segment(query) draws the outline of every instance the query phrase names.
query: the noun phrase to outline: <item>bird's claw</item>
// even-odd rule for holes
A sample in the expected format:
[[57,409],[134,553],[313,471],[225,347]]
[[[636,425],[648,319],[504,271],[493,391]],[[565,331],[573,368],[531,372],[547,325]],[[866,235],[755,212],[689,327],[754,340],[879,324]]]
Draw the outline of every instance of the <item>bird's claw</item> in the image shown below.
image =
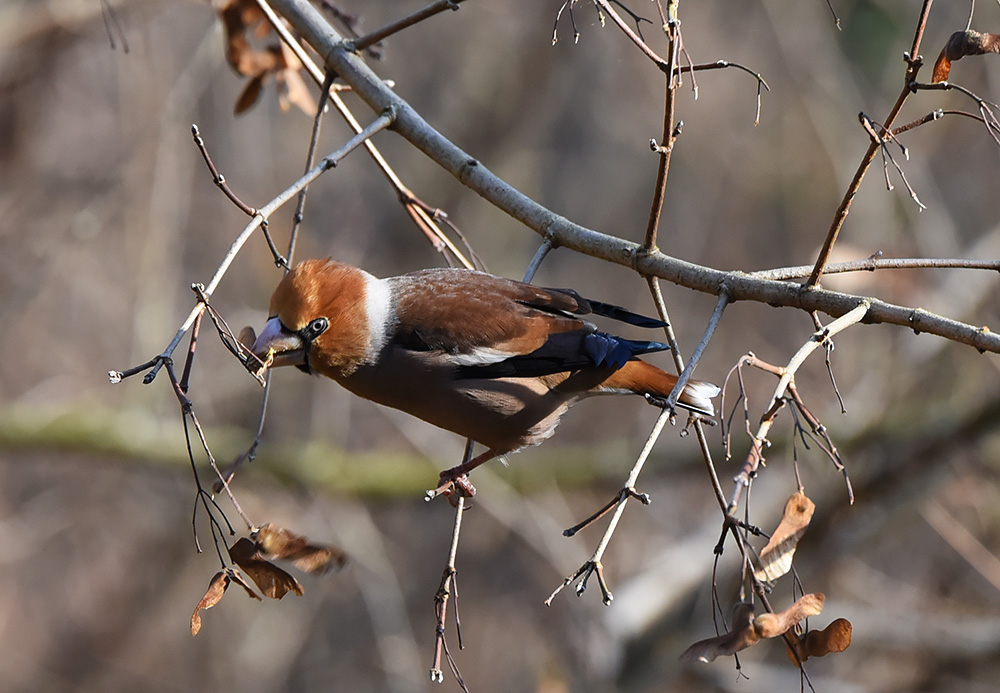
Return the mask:
[[452,470],[447,470],[441,473],[438,487],[427,491],[425,495],[425,501],[430,501],[440,496],[444,496],[448,498],[451,505],[455,506],[459,497],[472,497],[476,495],[476,490],[469,479],[467,474],[462,474],[455,476]]

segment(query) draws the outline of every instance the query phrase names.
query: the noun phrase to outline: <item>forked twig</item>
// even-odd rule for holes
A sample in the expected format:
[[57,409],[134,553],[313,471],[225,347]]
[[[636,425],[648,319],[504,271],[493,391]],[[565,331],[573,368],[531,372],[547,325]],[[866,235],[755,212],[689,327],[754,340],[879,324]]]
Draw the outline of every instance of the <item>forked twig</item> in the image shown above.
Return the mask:
[[[449,251],[464,267],[471,268],[475,266],[454,244],[435,221],[441,216],[429,212],[432,208],[419,200],[414,194],[402,181],[372,142],[366,141],[365,146],[369,154],[396,192],[398,197],[419,228],[439,252]],[[295,54],[317,85],[321,85],[325,82],[326,74],[306,51],[266,0],[255,0],[274,30],[282,40]],[[361,133],[361,126],[335,88],[328,93],[331,102],[351,128],[357,133]]]
[[743,358],[751,360],[756,366],[772,372],[779,376],[779,381],[772,396],[771,402],[751,442],[751,448],[739,473],[734,479],[735,485],[727,509],[727,515],[734,515],[743,489],[747,487],[758,468],[764,462],[763,449],[766,444],[768,434],[775,420],[776,415],[783,405],[788,387],[798,369],[809,355],[831,337],[850,326],[861,321],[867,313],[869,304],[863,301],[853,310],[837,319],[821,330],[813,334],[809,341],[800,348],[785,367],[778,368],[760,361],[752,356]]
[[576,590],[578,597],[585,591],[590,576],[596,572],[601,590],[604,604],[609,606],[614,598],[604,578],[601,560],[630,498],[642,498],[644,504],[648,504],[650,498],[645,494],[640,494],[634,489],[637,478],[664,426],[671,417],[671,412],[664,408],[660,413],[647,440],[626,481],[616,499],[610,504],[615,510],[602,538],[592,555],[576,572],[570,575],[556,588],[544,603],[549,606],[557,594],[574,581],[579,580]]
[[354,39],[348,42],[354,51],[361,51],[380,42],[386,38],[445,10],[457,11],[462,0],[437,0],[429,5],[366,35]]
[[[391,125],[395,118],[394,112],[390,111],[382,114],[360,133],[352,138],[341,147],[323,159],[320,163],[259,210],[252,220],[247,224],[234,241],[218,267],[212,278],[203,290],[205,297],[211,296],[227,272],[233,261],[247,241],[263,222],[298,193],[305,186],[330,169],[334,167],[346,156],[373,135]],[[115,383],[151,365],[151,369],[142,380],[147,384],[153,380],[161,368],[169,359],[198,316],[205,308],[206,303],[199,301],[179,328],[174,337],[162,353],[139,368],[131,368],[126,371],[109,371],[109,381]]]
[[[873,141],[869,145],[841,201],[807,282],[807,286],[817,286],[831,257],[832,251],[865,175],[870,167],[881,144]],[[912,92],[911,86],[923,64],[919,52],[933,0],[923,0],[910,51],[903,55],[906,65],[904,86],[883,122],[885,128],[891,130],[894,122],[908,97]]]
[[[459,649],[463,649],[458,602],[457,570],[456,565],[459,540],[464,512],[466,508],[466,497],[458,489],[455,504],[455,518],[447,564],[443,571],[442,578],[434,598],[436,620],[434,653],[430,672],[430,681],[439,683],[443,682],[442,657],[446,658],[450,668],[457,681],[464,691],[468,691],[457,665],[448,647],[446,637],[446,625],[449,600],[454,596],[454,612]],[[474,446],[473,441],[469,440],[466,445],[463,461],[471,459]]]

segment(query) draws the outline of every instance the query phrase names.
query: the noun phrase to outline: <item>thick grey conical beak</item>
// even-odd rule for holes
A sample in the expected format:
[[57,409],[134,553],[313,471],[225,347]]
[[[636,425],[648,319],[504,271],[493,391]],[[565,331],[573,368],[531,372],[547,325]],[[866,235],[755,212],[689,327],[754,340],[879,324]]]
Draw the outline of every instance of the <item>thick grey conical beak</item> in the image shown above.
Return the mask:
[[262,331],[253,344],[252,350],[262,361],[267,361],[269,354],[273,355],[271,367],[290,365],[302,365],[306,363],[306,354],[302,340],[298,334],[288,331],[276,316],[268,320]]

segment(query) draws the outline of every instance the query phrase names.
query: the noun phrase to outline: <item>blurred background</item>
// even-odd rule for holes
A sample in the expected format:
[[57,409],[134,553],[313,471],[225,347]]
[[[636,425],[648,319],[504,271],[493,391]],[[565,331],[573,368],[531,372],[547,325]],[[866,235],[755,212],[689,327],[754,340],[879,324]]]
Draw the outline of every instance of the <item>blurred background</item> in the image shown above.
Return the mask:
[[[231,590],[192,640],[188,617],[218,566],[202,514],[197,521],[205,553],[197,554],[191,532],[195,494],[177,403],[163,375],[147,387],[136,377],[112,387],[106,375],[159,355],[195,302],[189,285],[207,281],[246,220],[213,184],[189,133],[196,122],[219,168],[244,202],[261,207],[302,172],[312,118],[279,108],[273,81],[248,113],[232,115],[245,81],[225,64],[222,27],[208,1],[4,0],[0,5],[0,479],[0,687],[7,691],[343,690],[374,691],[458,690],[450,674],[440,690],[427,682],[434,638],[434,595],[447,555],[453,512],[446,502],[424,504],[421,492],[461,456],[463,440],[294,371],[275,373],[269,417],[259,458],[236,478],[236,493],[248,515],[345,548],[353,560],[340,574],[301,577],[306,594],[258,604]],[[772,530],[794,485],[793,453],[817,512],[795,558],[804,588],[828,595],[814,628],[844,616],[855,625],[852,648],[806,665],[818,691],[993,691],[1000,673],[1000,380],[997,357],[896,327],[857,326],[838,337],[832,361],[847,412],[843,415],[819,355],[798,373],[799,390],[846,458],[858,502],[849,506],[842,478],[819,450],[796,447],[786,412],[772,431],[767,467],[750,496],[752,521]],[[652,506],[630,505],[603,562],[615,602],[605,608],[595,583],[578,599],[567,589],[547,608],[542,600],[588,557],[603,530],[601,523],[568,540],[560,534],[617,492],[657,413],[636,399],[590,401],[574,410],[547,444],[475,473],[479,494],[466,518],[458,561],[464,652],[449,625],[449,644],[472,691],[794,691],[801,683],[780,642],[764,642],[740,655],[743,677],[727,657],[710,664],[678,662],[688,644],[713,635],[711,589],[720,514],[693,439],[667,429],[639,481]],[[756,82],[742,71],[718,70],[687,79],[677,109],[684,126],[673,157],[660,241],[662,251],[696,263],[745,271],[811,263],[868,141],[856,115],[883,118],[899,93],[920,3],[891,0],[833,0],[841,30],[823,1],[763,0],[752,3],[682,3],[682,36],[693,63],[730,59],[760,72],[771,86],[754,127]],[[641,241],[657,164],[647,142],[661,135],[663,78],[613,26],[602,28],[592,4],[576,5],[577,44],[565,13],[551,44],[558,2],[471,1],[388,40],[375,69],[433,125],[527,195],[587,227]],[[922,256],[991,259],[1000,256],[1000,147],[970,118],[945,118],[904,135],[910,161],[896,156],[926,210],[920,212],[893,171],[890,193],[875,162],[841,235],[837,259]],[[331,255],[384,275],[444,264],[403,210],[367,155],[359,151],[311,187],[298,257]],[[493,273],[521,277],[540,239],[472,194],[390,132],[374,140],[413,192],[449,214]],[[869,273],[824,279],[826,286],[923,308],[994,329],[1000,321],[996,274],[955,270]],[[217,458],[228,462],[250,443],[262,391],[206,329],[192,377],[191,396]],[[814,330],[807,314],[757,305],[730,306],[697,374],[719,384],[744,352],[783,365]],[[624,269],[557,249],[535,281],[653,313],[645,283]],[[255,236],[234,263],[212,302],[234,327],[264,324],[269,294],[280,276],[263,241]],[[664,292],[685,356],[694,349],[715,299],[664,284]],[[1000,60],[986,55],[956,62],[950,79],[991,100],[1000,99]],[[929,64],[952,32],[966,28],[969,2],[933,5],[922,51]],[[368,31],[422,6],[423,1],[339,1]],[[911,97],[897,125],[942,108],[976,110],[959,95],[924,91]],[[732,460],[727,462],[718,426],[708,432],[725,489],[748,447],[737,408]],[[739,564],[730,543],[718,566],[717,589],[727,611],[737,599]],[[771,376],[745,372],[754,426],[775,384]],[[653,47],[665,50],[653,4],[627,0]],[[350,136],[333,114],[322,132],[320,152],[332,152]],[[980,2],[972,27],[1000,32],[1000,7]],[[270,223],[279,244],[286,242],[292,211],[287,206]],[[777,583],[770,600],[781,609],[794,599],[788,576]],[[362,123],[371,117],[361,102],[346,96]]]

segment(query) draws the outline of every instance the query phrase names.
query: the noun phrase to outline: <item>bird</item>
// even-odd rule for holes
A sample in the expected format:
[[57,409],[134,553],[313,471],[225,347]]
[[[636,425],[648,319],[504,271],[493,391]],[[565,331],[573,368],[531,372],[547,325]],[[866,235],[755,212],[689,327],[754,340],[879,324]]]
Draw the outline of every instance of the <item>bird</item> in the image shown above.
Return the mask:
[[[600,330],[583,316],[598,316],[645,328],[665,327],[665,323],[604,302],[586,299],[571,289],[543,288],[475,270],[451,268],[426,269],[381,279],[357,267],[327,258],[303,260],[282,278],[270,298],[269,317],[260,332],[242,338],[266,368],[289,366],[330,378],[357,396],[403,411],[483,445],[487,451],[441,473],[438,487],[428,495],[475,494],[467,474],[484,463],[549,439],[566,410],[583,398],[606,394],[639,394],[662,407],[679,379],[638,357],[670,348],[661,342],[629,340]],[[714,416],[713,398],[721,391],[711,383],[689,380],[677,400],[677,405],[701,417]]]

